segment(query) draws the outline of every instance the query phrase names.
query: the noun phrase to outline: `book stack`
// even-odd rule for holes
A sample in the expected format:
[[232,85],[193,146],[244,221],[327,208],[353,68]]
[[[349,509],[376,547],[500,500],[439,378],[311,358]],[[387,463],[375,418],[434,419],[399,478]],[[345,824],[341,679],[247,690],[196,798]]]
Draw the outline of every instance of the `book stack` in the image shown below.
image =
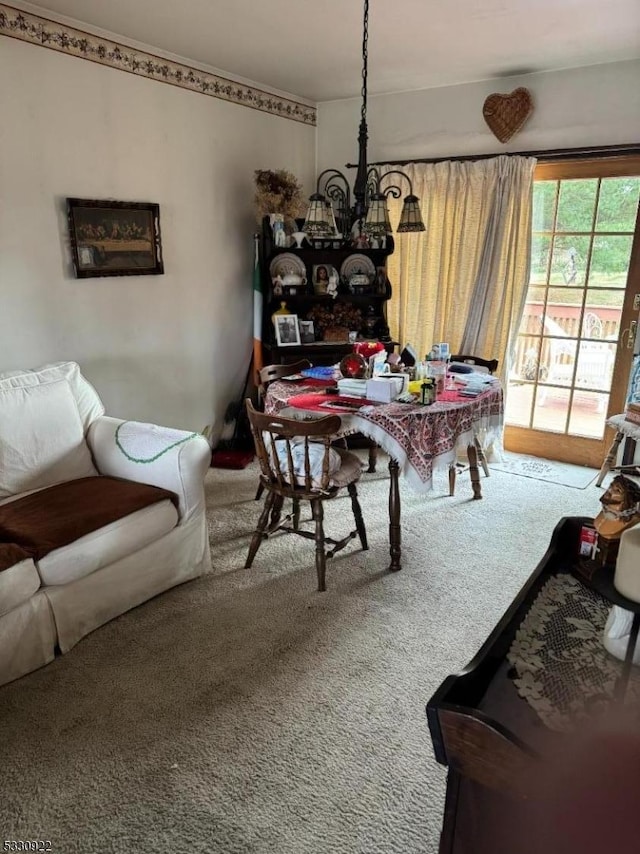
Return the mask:
[[455,373],[456,383],[460,384],[459,394],[466,397],[475,397],[484,392],[492,386],[499,384],[499,379],[489,374],[475,371],[469,373],[459,374]]
[[640,426],[640,403],[634,403],[632,402],[627,404],[626,409],[625,416],[625,420],[630,422],[636,425]]
[[349,397],[366,397],[366,389],[367,379],[344,378],[337,381],[337,386],[340,394]]

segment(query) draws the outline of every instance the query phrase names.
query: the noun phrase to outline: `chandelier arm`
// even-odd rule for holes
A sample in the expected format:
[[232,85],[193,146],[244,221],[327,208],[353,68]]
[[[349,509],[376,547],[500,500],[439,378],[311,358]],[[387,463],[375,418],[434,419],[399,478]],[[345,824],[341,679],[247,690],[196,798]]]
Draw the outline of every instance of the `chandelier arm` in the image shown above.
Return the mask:
[[339,231],[344,233],[350,229],[351,225],[350,219],[351,215],[351,192],[348,179],[340,170],[329,168],[320,173],[317,179],[316,194],[329,198],[334,205],[334,215],[339,222]]
[[379,171],[377,167],[373,166],[368,168],[367,173],[367,186],[371,193],[380,193],[380,180],[381,180]]
[[340,201],[341,203],[340,207],[348,210],[349,206],[349,198],[350,192],[348,186],[345,188],[336,183],[327,182],[325,189],[325,195],[333,201]]
[[396,199],[400,198],[402,194],[402,190],[398,185],[392,184],[385,188],[386,189],[381,190],[381,194],[387,197],[391,196]]
[[351,227],[351,214],[350,187],[344,175],[337,170],[333,170],[335,174],[331,175],[326,181],[324,187],[324,191],[327,198],[333,203],[334,213],[337,229],[339,233],[344,234],[348,233]]
[[378,170],[374,167],[369,168],[367,173],[366,194],[367,204],[369,205],[373,197],[380,194],[380,178]]
[[345,175],[337,169],[329,168],[320,173],[317,180],[316,190],[317,194],[321,192],[322,179],[325,178],[324,185],[324,190],[328,186],[332,178],[340,179],[344,182],[347,194],[349,191],[349,182]]
[[[413,196],[413,189],[411,180],[405,172],[401,170],[391,170],[381,175],[380,180],[381,181],[387,178],[391,175],[398,175],[403,177],[409,183],[409,195]],[[396,185],[392,185],[389,189],[393,188],[394,192],[392,194],[394,198],[399,198],[400,194],[400,188]],[[386,195],[388,194],[388,190],[381,191]]]

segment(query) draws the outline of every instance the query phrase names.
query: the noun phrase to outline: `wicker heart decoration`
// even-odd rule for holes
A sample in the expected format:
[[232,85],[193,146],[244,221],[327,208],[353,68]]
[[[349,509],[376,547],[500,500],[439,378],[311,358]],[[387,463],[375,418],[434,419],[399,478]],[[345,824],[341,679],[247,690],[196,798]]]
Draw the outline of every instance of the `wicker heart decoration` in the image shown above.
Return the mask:
[[483,116],[490,129],[500,142],[505,143],[509,140],[521,129],[533,110],[533,105],[530,93],[526,88],[519,87],[509,94],[494,93],[487,97],[483,106]]

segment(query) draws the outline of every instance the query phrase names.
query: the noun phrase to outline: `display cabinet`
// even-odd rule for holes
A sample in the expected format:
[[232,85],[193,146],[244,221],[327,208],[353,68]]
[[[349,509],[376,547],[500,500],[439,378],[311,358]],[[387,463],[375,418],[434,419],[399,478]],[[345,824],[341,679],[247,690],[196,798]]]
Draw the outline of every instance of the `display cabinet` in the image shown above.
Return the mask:
[[[376,339],[382,341],[391,353],[396,343],[391,340],[387,323],[386,304],[393,291],[387,275],[387,259],[394,249],[393,237],[388,234],[380,247],[354,246],[341,239],[328,239],[311,242],[305,239],[301,246],[276,247],[268,216],[262,222],[259,257],[263,302],[262,337],[265,363],[290,363],[306,357],[315,365],[333,364],[352,350],[354,334],[360,339]],[[273,314],[286,311],[298,318],[301,335],[300,343],[278,343]],[[314,323],[312,333],[308,322]]]

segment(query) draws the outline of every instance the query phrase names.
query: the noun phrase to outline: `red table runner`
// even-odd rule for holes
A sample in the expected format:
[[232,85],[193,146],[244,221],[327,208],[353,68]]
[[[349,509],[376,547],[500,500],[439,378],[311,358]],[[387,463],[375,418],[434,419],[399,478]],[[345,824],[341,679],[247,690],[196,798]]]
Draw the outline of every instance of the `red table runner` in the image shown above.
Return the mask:
[[343,410],[343,412],[350,413],[356,412],[364,406],[372,406],[379,405],[378,402],[366,400],[362,398],[339,395],[329,395],[322,393],[303,393],[289,397],[287,405],[300,409],[315,411],[326,414],[333,411]]

